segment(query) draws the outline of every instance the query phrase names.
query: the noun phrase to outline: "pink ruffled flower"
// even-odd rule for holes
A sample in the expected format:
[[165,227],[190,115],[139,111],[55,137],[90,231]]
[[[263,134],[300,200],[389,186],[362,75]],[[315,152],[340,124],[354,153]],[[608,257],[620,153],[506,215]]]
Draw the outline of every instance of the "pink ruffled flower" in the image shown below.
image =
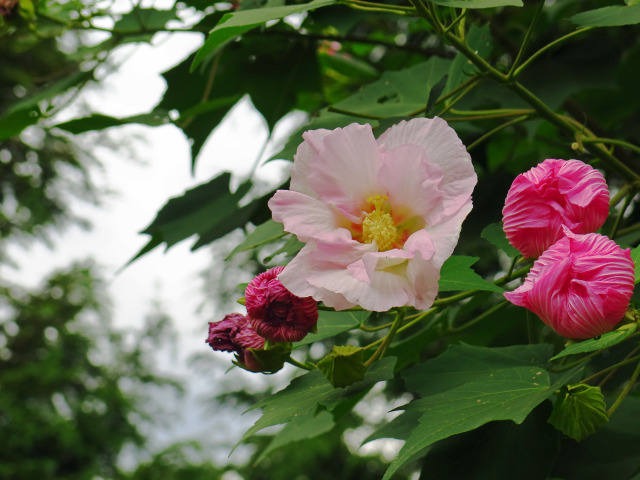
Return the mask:
[[231,352],[236,352],[236,361],[248,370],[256,372],[261,372],[264,368],[249,349],[263,349],[265,341],[253,329],[244,315],[237,313],[232,313],[225,316],[222,321],[214,322],[209,322],[209,334],[206,342],[210,345],[213,350]]
[[564,337],[581,339],[594,337],[611,331],[622,318],[627,310],[634,287],[634,266],[629,249],[623,250],[613,241],[607,237],[593,233],[582,235],[573,234],[565,227],[565,236],[548,249],[534,264],[523,285],[512,292],[504,293],[505,297],[513,304],[527,308],[539,316],[542,321]]
[[247,287],[245,293],[245,304],[247,308],[249,321],[257,333],[268,340],[274,342],[291,342],[300,341],[316,325],[318,318],[317,302],[311,297],[300,298],[294,295],[284,287],[277,277],[284,267],[275,267],[254,278]]
[[452,253],[458,239],[462,222],[472,208],[471,195],[477,180],[469,155],[453,129],[442,119],[417,118],[391,127],[376,140],[369,125],[354,124],[331,131],[322,129],[306,132],[294,158],[290,190],[276,192],[269,204],[275,220],[283,223],[285,230],[294,233],[305,246],[278,277],[286,288],[299,297],[310,296],[338,310],[359,305],[367,310],[380,311],[407,305],[422,309],[431,307],[437,293],[441,266]]
[[507,195],[503,212],[504,231],[511,244],[521,252],[525,257],[536,258],[563,236],[563,225],[574,233],[581,234],[594,232],[604,224],[609,212],[609,192],[603,174],[579,160],[547,159],[536,167],[516,177]]

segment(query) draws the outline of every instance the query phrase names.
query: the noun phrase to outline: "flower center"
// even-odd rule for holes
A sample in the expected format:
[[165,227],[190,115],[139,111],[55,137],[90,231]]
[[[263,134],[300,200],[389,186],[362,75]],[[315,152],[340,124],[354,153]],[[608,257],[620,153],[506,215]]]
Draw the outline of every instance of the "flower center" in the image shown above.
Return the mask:
[[392,216],[388,213],[388,209],[383,206],[388,197],[386,196],[375,195],[367,199],[367,202],[373,205],[374,210],[366,215],[363,219],[362,226],[362,236],[364,243],[376,243],[378,247],[379,251],[384,251],[391,250],[398,241],[400,236],[397,228]]

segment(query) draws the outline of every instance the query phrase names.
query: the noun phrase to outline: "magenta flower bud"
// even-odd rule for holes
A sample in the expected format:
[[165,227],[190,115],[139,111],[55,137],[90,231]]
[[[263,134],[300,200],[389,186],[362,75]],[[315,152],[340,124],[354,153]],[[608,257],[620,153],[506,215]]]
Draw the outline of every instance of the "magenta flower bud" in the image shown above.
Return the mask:
[[544,323],[566,338],[584,339],[594,337],[611,331],[626,313],[634,288],[634,266],[629,249],[623,250],[613,241],[607,237],[593,233],[582,235],[574,234],[564,227],[565,236],[553,245],[538,258],[526,278],[524,284],[512,292],[504,293],[505,297],[513,304],[527,308],[539,316]]
[[263,366],[248,349],[264,349],[264,339],[255,332],[244,315],[237,313],[232,313],[225,316],[223,320],[216,322],[209,322],[209,334],[206,342],[210,345],[213,350],[231,352],[236,352],[236,361],[248,370],[258,372],[263,370]]
[[563,226],[567,227],[572,233],[583,234],[594,232],[604,224],[609,212],[609,192],[603,174],[579,160],[547,159],[536,167],[516,177],[507,195],[503,212],[503,227],[509,242],[526,257],[536,258],[563,236]]
[[316,325],[318,317],[317,303],[312,297],[301,298],[294,295],[284,287],[277,276],[285,267],[275,267],[255,277],[248,285],[245,292],[245,303],[248,313],[249,322],[259,335],[272,342],[291,342],[300,341]]

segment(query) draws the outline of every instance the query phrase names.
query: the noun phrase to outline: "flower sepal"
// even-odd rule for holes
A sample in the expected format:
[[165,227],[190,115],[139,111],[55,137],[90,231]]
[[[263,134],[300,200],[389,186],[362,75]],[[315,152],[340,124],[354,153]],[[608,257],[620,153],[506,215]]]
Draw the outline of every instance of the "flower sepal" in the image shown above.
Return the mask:
[[[292,350],[292,346],[290,342],[273,342],[265,341],[264,349],[255,349],[251,348],[247,349],[245,356],[251,355],[259,367],[259,371],[263,373],[275,373],[283,368],[284,364],[289,357]],[[247,367],[236,362],[233,362],[245,370],[254,371]]]
[[578,384],[574,385],[567,385],[562,388],[554,405],[552,413],[547,421],[561,432],[577,441],[581,441],[594,433],[609,420],[606,409],[606,405],[600,387],[596,387],[585,384]]
[[333,346],[332,351],[326,356],[318,362],[317,366],[324,374],[334,387],[346,387],[363,379],[366,368],[364,364],[364,349],[353,346]]

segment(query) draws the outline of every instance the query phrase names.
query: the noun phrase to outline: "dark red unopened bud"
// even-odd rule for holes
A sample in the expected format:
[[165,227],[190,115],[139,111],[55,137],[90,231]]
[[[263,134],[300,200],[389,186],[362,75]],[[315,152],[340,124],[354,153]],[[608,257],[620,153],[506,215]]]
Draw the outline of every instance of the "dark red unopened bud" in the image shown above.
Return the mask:
[[263,370],[263,366],[255,357],[249,349],[260,349],[264,348],[264,339],[255,332],[247,320],[247,317],[238,313],[233,313],[225,316],[223,320],[209,323],[209,334],[206,342],[211,346],[213,350],[231,352],[235,352],[237,362],[242,366],[248,370],[258,372]]
[[257,333],[271,342],[291,342],[300,341],[316,325],[318,318],[317,302],[311,297],[300,298],[294,295],[284,287],[276,277],[285,267],[275,267],[255,277],[248,285],[245,292],[245,304],[247,308],[249,321]]

